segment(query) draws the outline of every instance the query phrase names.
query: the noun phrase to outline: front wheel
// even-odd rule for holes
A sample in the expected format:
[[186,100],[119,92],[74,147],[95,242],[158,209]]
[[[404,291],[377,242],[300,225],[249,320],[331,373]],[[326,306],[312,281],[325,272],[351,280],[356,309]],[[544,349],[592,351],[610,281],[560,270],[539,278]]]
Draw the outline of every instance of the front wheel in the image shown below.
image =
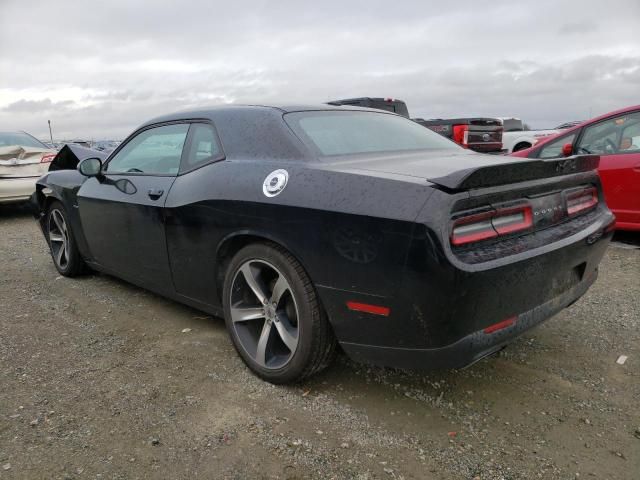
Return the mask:
[[247,366],[260,377],[270,382],[279,384],[299,381],[325,368],[330,362],[335,351],[336,342],[325,314],[322,309],[311,281],[298,261],[285,250],[275,245],[265,244],[252,244],[242,249],[233,257],[226,272],[223,295],[226,326],[236,349]]
[[48,210],[45,224],[47,237],[53,261],[56,268],[61,275],[71,277],[81,274],[84,270],[85,265],[76,244],[66,211],[61,203],[56,201],[52,203]]

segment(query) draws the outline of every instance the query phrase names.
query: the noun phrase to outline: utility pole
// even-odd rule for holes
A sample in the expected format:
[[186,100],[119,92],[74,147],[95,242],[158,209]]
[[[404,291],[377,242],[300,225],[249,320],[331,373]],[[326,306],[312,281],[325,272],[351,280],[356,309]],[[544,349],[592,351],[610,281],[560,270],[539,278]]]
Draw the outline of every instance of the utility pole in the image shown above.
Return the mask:
[[50,138],[52,146],[53,146],[53,140],[51,126],[51,122],[52,121],[48,120],[48,124],[50,133]]

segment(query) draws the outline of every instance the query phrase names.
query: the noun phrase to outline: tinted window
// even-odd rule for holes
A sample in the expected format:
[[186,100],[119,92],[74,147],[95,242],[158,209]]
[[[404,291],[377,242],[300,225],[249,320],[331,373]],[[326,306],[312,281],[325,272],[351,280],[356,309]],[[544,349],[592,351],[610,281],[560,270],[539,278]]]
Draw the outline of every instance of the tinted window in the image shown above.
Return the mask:
[[9,146],[16,146],[14,145],[22,146],[46,149],[50,147],[48,147],[36,139],[25,133],[16,132],[14,133],[0,133],[0,147]]
[[190,132],[190,140],[187,153],[181,167],[181,171],[188,171],[211,161],[223,158],[223,153],[218,138],[214,129],[211,125],[203,124],[192,124]]
[[503,128],[504,132],[523,131],[524,127],[523,122],[519,119],[514,118],[510,118],[508,119],[503,119]]
[[565,144],[574,142],[575,134],[570,135],[564,136],[557,140],[553,141],[549,143],[541,149],[539,153],[538,158],[544,159],[549,158],[558,158],[563,156],[562,149]]
[[603,121],[591,126],[585,127],[584,133],[579,142],[577,153],[593,153],[602,155],[620,153],[640,150],[640,112],[631,114],[627,114]]
[[183,124],[177,124],[151,128],[140,133],[125,145],[107,164],[106,170],[111,173],[122,173],[129,172],[155,174],[178,174],[181,156],[189,125]]
[[298,136],[318,154],[324,156],[413,150],[456,149],[460,148],[450,141],[436,133],[404,117],[380,113],[346,112],[302,112],[286,114],[284,118]]

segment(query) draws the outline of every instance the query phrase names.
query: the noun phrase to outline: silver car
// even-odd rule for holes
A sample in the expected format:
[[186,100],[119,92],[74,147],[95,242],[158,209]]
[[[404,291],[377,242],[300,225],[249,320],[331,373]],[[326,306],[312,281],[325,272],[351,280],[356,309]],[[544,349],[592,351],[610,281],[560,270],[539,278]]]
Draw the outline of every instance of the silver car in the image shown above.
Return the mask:
[[49,164],[53,159],[57,152],[25,132],[0,132],[0,204],[24,201],[28,199],[35,190],[35,184],[37,179],[48,171]]

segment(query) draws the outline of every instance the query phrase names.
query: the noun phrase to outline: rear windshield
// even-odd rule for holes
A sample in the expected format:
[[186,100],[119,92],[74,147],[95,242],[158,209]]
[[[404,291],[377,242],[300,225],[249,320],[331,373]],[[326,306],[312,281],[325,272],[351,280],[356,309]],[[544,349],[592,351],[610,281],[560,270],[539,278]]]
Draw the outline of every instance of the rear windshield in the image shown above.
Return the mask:
[[12,132],[8,133],[0,132],[0,147],[11,146],[19,146],[41,148],[46,149],[48,147],[34,138],[27,134],[18,132]]
[[320,156],[326,156],[389,152],[397,151],[459,149],[460,147],[444,137],[410,120],[400,116],[381,113],[340,111],[334,112],[320,111],[297,112],[284,115],[285,121],[304,142]]

